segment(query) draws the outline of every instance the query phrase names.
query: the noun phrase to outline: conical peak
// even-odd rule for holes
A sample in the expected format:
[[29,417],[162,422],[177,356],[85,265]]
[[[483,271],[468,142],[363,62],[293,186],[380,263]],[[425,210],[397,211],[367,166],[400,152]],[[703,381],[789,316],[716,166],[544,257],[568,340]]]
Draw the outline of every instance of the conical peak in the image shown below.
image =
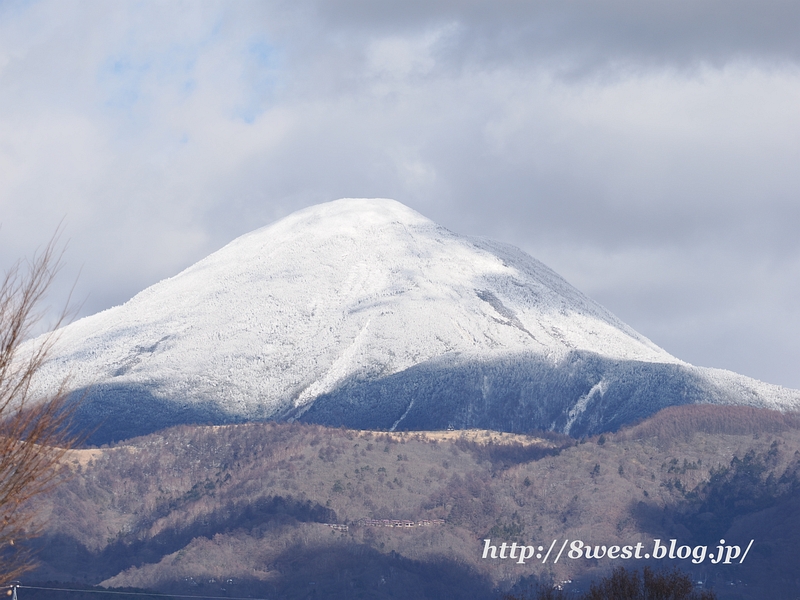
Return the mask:
[[258,236],[279,238],[288,235],[312,235],[322,237],[341,235],[360,236],[393,225],[409,227],[428,227],[440,229],[435,223],[401,203],[391,199],[353,199],[347,198],[312,206],[293,213],[277,222],[242,237]]
[[[273,224],[244,235],[174,277],[146,289],[122,307],[76,323],[65,332],[72,341],[97,335],[116,338],[143,337],[144,346],[165,337],[202,335],[228,339],[225,356],[240,354],[243,338],[281,326],[262,342],[295,347],[314,339],[315,348],[327,345],[326,355],[336,356],[357,339],[363,348],[391,347],[386,353],[407,358],[385,367],[393,370],[448,352],[480,352],[489,350],[559,352],[574,348],[622,358],[676,360],[629,328],[539,262],[520,251],[498,244],[456,235],[400,203],[389,199],[343,199],[300,210]],[[358,365],[386,362],[359,349]],[[333,323],[345,324],[349,334],[337,335]]]
[[[441,416],[451,409],[473,411],[472,398],[491,413],[494,400],[522,397],[532,415],[526,426],[555,427],[553,417],[542,416],[547,397],[574,409],[561,426],[572,427],[579,420],[601,423],[589,405],[604,394],[610,380],[620,380],[620,398],[636,398],[626,386],[637,371],[623,365],[651,363],[658,373],[673,373],[686,366],[625,325],[531,256],[502,244],[458,236],[398,202],[384,199],[342,199],[302,210],[242,237],[175,276],[148,288],[127,303],[64,327],[50,362],[43,366],[39,383],[44,394],[57,387],[68,373],[75,388],[94,386],[98,410],[126,411],[133,400],[153,407],[153,426],[162,426],[203,415],[201,420],[284,418],[314,409],[319,398],[345,398],[345,404],[329,414],[377,414],[381,419],[359,422],[363,427],[394,426],[414,405]],[[425,399],[415,397],[420,372],[440,386]],[[577,378],[567,391],[538,385],[549,372],[556,383]],[[387,382],[390,399],[376,407],[373,387]],[[456,371],[466,377],[463,389],[445,390]],[[364,384],[364,401],[355,402],[351,387]],[[627,404],[620,414],[640,414]],[[685,403],[687,398],[679,389],[674,397]],[[653,387],[649,378],[641,389]]]
[[[420,237],[457,237],[442,227],[399,202],[388,199],[352,199],[348,198],[312,206],[293,213],[273,223],[241,236],[219,250],[185,270],[179,276],[210,267],[222,267],[224,262],[247,263],[253,261],[257,263],[270,259],[286,259],[289,254],[301,260],[301,254],[308,258],[313,258],[321,253],[331,255],[340,254],[355,246],[365,249],[386,248],[391,246],[406,247]],[[293,266],[306,268],[304,259]],[[363,253],[361,258],[368,259],[368,253]]]
[[408,225],[433,224],[429,219],[405,205],[395,200],[380,198],[344,198],[337,200],[320,204],[298,211],[280,221],[289,226],[301,223],[312,225],[323,221],[328,224],[337,223],[344,225],[351,223],[378,226],[393,223],[400,223]]

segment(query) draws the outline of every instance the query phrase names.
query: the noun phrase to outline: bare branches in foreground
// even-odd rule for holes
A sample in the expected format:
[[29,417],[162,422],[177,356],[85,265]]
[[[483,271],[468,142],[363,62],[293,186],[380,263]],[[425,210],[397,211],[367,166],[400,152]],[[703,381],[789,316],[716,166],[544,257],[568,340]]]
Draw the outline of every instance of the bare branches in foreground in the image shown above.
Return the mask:
[[[41,305],[45,295],[61,266],[56,237],[30,261],[16,263],[0,281],[0,584],[10,582],[32,567],[32,558],[17,542],[37,534],[37,512],[31,499],[53,488],[64,472],[60,465],[66,451],[76,443],[69,427],[70,413],[64,384],[49,398],[32,397],[32,382],[46,360],[55,340],[54,332],[44,336],[36,344],[24,344],[42,318]],[[65,319],[63,314],[57,325]]]

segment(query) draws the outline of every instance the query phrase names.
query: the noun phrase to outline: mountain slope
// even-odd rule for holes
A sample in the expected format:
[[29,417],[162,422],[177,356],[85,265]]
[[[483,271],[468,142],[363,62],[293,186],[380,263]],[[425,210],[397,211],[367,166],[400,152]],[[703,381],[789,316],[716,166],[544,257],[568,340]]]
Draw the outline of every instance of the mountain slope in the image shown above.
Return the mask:
[[68,373],[76,390],[92,388],[82,410],[88,422],[103,421],[107,439],[117,439],[182,422],[297,418],[333,424],[383,428],[492,426],[508,430],[549,427],[579,434],[616,426],[669,405],[704,401],[742,403],[782,408],[800,408],[800,392],[770,386],[729,373],[695,368],[674,358],[575,289],[546,266],[513,247],[456,235],[392,200],[347,199],[311,207],[240,238],[172,278],[148,288],[124,304],[66,326],[38,384],[47,392]]
[[[66,457],[74,475],[38,504],[48,525],[37,545],[43,568],[27,581],[65,581],[146,588],[164,593],[265,598],[308,598],[309,581],[317,582],[317,597],[358,597],[358,589],[381,590],[380,579],[395,586],[391,595],[369,594],[369,598],[499,598],[489,590],[528,577],[549,576],[560,582],[620,566],[642,568],[646,562],[608,559],[514,562],[482,559],[483,539],[549,546],[553,539],[622,545],[676,538],[683,544],[708,546],[709,555],[720,538],[741,546],[756,538],[744,564],[693,564],[690,559],[649,563],[658,570],[676,566],[735,598],[797,598],[799,590],[796,549],[800,540],[800,417],[744,407],[688,406],[670,408],[631,428],[580,443],[551,433],[546,439],[484,431],[379,433],[295,424],[255,423],[218,427],[178,427],[107,448],[73,451]],[[412,560],[427,565],[424,578],[449,583],[439,594],[415,592],[419,581],[397,589]],[[392,528],[365,519],[404,519],[423,526]],[[345,530],[324,523],[349,524]]]

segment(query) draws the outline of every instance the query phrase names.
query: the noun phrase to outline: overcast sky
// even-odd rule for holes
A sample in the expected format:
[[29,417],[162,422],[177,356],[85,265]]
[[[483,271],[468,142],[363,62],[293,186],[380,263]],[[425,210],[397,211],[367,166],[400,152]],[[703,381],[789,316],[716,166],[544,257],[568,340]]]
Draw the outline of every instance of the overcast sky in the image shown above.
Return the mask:
[[66,262],[49,301],[59,307],[75,279],[81,317],[123,302],[142,289],[177,272],[239,236],[305,206],[344,197],[387,197],[399,200],[455,232],[503,240],[525,249],[670,353],[695,364],[723,368],[800,389],[800,2],[789,0],[673,0],[656,4],[639,0],[350,1],[226,2],[0,1],[0,268],[35,253],[62,223]]

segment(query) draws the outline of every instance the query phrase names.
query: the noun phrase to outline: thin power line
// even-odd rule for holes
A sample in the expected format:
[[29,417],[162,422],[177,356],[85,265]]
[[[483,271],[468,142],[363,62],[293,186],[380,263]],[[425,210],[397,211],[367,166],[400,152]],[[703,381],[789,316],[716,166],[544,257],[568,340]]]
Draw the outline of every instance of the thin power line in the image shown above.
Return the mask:
[[129,592],[109,590],[85,589],[47,587],[24,585],[14,585],[12,586],[2,586],[0,589],[9,589],[13,588],[26,589],[32,589],[50,591],[60,591],[78,593],[91,593],[106,594],[125,595],[170,598],[189,598],[211,600],[269,600],[262,598],[247,597],[215,596],[177,594],[165,594],[157,592]]

